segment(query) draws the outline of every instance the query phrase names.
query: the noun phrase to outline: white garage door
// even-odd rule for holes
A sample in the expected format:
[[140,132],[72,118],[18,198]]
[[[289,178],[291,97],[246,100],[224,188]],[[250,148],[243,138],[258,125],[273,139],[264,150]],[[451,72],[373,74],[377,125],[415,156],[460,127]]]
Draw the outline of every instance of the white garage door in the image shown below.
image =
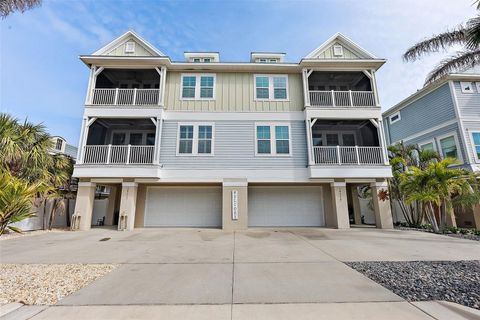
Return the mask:
[[222,223],[222,191],[221,187],[148,187],[147,190],[145,210],[145,226],[180,227],[221,227]]
[[248,215],[249,226],[277,227],[310,226],[325,226],[322,196],[323,198],[321,186],[277,187],[270,187],[256,186],[254,187],[249,187],[248,202],[249,200]]

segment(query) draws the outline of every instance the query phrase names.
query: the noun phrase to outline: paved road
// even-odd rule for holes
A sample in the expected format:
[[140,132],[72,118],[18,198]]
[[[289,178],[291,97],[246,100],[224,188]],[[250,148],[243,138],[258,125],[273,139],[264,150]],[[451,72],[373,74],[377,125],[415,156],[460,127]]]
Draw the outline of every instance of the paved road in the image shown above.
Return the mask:
[[127,319],[133,315],[141,319],[157,318],[162,319],[269,319],[330,319],[334,318],[385,319],[387,313],[389,319],[433,319],[417,305],[409,303],[345,265],[343,261],[472,260],[480,260],[480,246],[477,242],[412,231],[364,229],[337,230],[325,229],[298,228],[294,229],[257,229],[235,233],[212,229],[138,229],[132,232],[121,232],[105,229],[97,229],[85,232],[52,233],[0,242],[2,263],[115,263],[120,265],[113,272],[60,301],[57,306],[43,310],[32,319],[85,319],[98,318]]

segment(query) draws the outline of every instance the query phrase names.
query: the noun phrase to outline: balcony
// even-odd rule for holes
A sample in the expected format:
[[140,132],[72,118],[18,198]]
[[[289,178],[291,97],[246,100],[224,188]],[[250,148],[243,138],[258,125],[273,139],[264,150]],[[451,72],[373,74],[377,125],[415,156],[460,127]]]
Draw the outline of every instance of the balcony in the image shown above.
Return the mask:
[[93,90],[91,101],[91,105],[96,105],[133,106],[139,106],[158,105],[160,100],[160,89],[144,89],[130,88],[126,89],[116,88],[97,88]]
[[311,90],[309,91],[310,103],[311,107],[376,107],[376,103],[374,93],[371,91],[333,91],[335,90],[327,91],[320,91]]
[[385,165],[384,161],[382,147],[368,146],[314,146],[313,151],[314,161],[316,165]]
[[88,145],[84,146],[83,155],[83,164],[133,164],[131,165],[140,164],[153,164],[154,158],[154,145],[110,145]]

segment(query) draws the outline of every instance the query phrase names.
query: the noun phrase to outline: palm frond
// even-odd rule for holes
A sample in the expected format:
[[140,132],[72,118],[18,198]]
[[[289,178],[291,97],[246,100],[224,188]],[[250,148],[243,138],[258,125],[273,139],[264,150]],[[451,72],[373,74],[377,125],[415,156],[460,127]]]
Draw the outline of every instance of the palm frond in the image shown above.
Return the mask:
[[462,25],[451,31],[449,31],[436,35],[435,35],[430,38],[420,42],[411,47],[404,53],[403,58],[406,61],[413,61],[417,59],[423,55],[441,50],[446,50],[453,45],[458,44],[465,44],[467,37],[467,29]]
[[425,82],[425,86],[426,85],[435,81],[453,71],[461,69],[470,68],[480,64],[480,49],[476,49],[478,50],[460,52],[456,55],[443,60],[439,64],[435,69],[430,72]]
[[480,15],[477,15],[477,17],[470,19],[467,23],[467,36],[466,47],[469,49],[473,50],[480,47]]

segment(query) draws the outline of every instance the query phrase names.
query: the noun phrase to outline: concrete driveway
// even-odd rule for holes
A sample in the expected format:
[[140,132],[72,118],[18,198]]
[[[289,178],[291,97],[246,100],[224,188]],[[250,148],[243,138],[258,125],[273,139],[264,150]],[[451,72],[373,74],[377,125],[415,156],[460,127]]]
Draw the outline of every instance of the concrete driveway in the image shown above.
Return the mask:
[[114,263],[120,265],[113,272],[60,301],[57,306],[46,309],[32,319],[87,319],[104,314],[108,318],[125,319],[134,314],[136,318],[255,319],[273,318],[278,319],[316,319],[347,318],[384,319],[387,314],[389,319],[433,319],[426,313],[341,262],[349,261],[468,260],[480,260],[480,245],[473,241],[411,231],[364,229],[337,230],[325,229],[296,228],[292,229],[256,229],[235,233],[212,229],[139,229],[132,232],[121,232],[105,229],[96,229],[85,232],[52,233],[9,240],[1,242],[1,263]]

